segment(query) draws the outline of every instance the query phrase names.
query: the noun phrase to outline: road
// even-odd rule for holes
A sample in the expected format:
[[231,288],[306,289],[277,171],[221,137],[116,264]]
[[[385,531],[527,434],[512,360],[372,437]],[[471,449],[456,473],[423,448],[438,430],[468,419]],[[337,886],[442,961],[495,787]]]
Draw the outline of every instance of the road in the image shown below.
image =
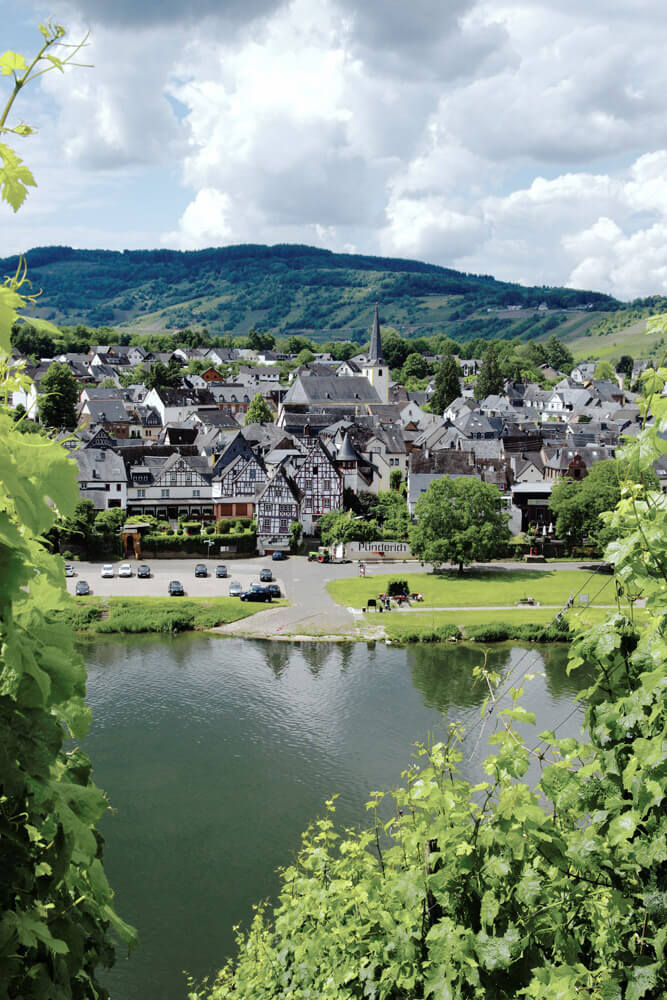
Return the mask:
[[[174,559],[147,560],[153,574],[147,579],[137,579],[136,563],[132,562],[133,577],[120,579],[117,575],[120,561],[113,562],[115,577],[106,579],[100,577],[101,563],[73,562],[77,576],[67,579],[68,592],[73,593],[78,580],[86,580],[95,596],[166,596],[170,580],[180,580],[188,597],[227,596],[230,580],[237,580],[244,589],[259,579],[260,569],[268,567],[290,603],[289,607],[270,607],[249,618],[218,628],[223,634],[239,634],[258,637],[309,636],[331,637],[356,633],[356,616],[347,608],[335,603],[326,590],[326,582],[358,576],[358,564],[325,564],[311,563],[304,557],[296,556],[274,563],[269,556],[227,561],[228,578],[215,578],[215,568],[220,560]],[[506,570],[556,571],[592,568],[590,563],[572,562],[529,564],[514,562],[488,564],[474,568]],[[366,565],[366,576],[390,573],[430,571],[431,567],[414,561]],[[195,578],[193,569],[198,561],[204,563],[210,574],[205,578]]]

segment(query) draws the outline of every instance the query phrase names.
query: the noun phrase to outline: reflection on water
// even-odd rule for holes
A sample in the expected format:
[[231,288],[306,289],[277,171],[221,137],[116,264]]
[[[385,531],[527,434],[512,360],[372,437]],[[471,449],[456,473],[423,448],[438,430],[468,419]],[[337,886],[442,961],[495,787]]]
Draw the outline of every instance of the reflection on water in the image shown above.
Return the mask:
[[[110,977],[114,1000],[184,1000],[183,968],[200,978],[218,968],[233,949],[232,925],[247,922],[253,903],[271,896],[277,888],[276,868],[291,861],[305,827],[322,812],[324,800],[338,792],[338,819],[343,826],[367,823],[365,803],[372,789],[395,786],[411,760],[414,742],[438,735],[444,718],[478,727],[483,688],[473,684],[472,669],[484,659],[481,648],[461,645],[394,647],[313,643],[289,644],[187,635],[161,638],[141,637],[84,644],[94,724],[85,744],[95,764],[96,781],[107,791],[115,810],[104,819],[107,867],[121,914],[138,927],[142,944],[129,961],[121,961]],[[581,678],[564,676],[566,649],[507,646],[490,647],[487,666],[518,683],[525,672],[535,673],[521,702],[538,713],[540,728],[552,728],[568,714]],[[472,738],[462,772],[475,777]],[[577,715],[561,734],[579,731]]]

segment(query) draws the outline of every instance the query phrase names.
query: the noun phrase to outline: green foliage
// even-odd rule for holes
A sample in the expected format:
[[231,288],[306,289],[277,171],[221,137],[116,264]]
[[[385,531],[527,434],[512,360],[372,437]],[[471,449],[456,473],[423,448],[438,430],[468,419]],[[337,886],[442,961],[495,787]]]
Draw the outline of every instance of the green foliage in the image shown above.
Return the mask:
[[298,354],[296,358],[298,365],[307,365],[312,363],[315,359],[313,352],[307,349],[302,349]]
[[[614,509],[620,500],[622,485],[628,475],[616,459],[595,463],[584,480],[576,481],[562,479],[554,485],[549,505],[556,518],[556,532],[559,538],[567,539],[571,548],[581,546],[586,538],[592,538],[601,547],[611,540],[610,528],[601,521],[601,514]],[[644,490],[655,490],[659,482],[652,468],[644,472],[644,482],[636,485]]]
[[261,393],[257,393],[251,402],[246,414],[244,424],[248,425],[256,423],[273,423],[273,415],[269,407]]
[[503,555],[510,536],[507,524],[507,514],[502,508],[502,500],[498,487],[471,477],[452,478],[446,476],[433,482],[417,502],[415,510],[416,522],[410,529],[410,540],[413,553],[421,559],[437,566],[447,562],[457,564],[461,574],[464,566],[476,561],[487,561],[497,555]]
[[402,480],[402,472],[399,468],[394,468],[390,473],[390,488],[395,491],[399,490]]
[[606,361],[600,361],[597,365],[594,372],[594,378],[598,380],[608,380],[615,381],[614,369],[610,363]]
[[38,410],[41,422],[48,427],[56,429],[74,430],[77,425],[77,408],[79,397],[79,386],[70,369],[65,363],[53,362],[40,382],[40,393],[38,401]]
[[319,521],[320,536],[323,544],[327,546],[354,541],[367,542],[375,540],[378,536],[379,530],[377,522],[373,520],[368,521],[355,518],[352,512],[332,511],[322,515]]
[[182,377],[180,364],[175,359],[171,359],[167,367],[160,361],[152,363],[147,372],[144,372],[142,379],[148,390],[153,389],[176,388],[181,384]]
[[[45,537],[60,517],[73,517],[78,497],[76,465],[63,446],[45,435],[25,435],[4,407],[0,409],[0,996],[27,1000],[67,1000],[109,996],[98,980],[99,968],[111,966],[114,956],[112,932],[130,944],[135,933],[114,914],[112,893],[102,867],[102,839],[94,826],[108,807],[104,795],[91,781],[91,763],[79,748],[64,751],[64,738],[82,740],[90,717],[84,701],[86,674],[70,628],[48,619],[67,604],[62,559],[49,553]],[[0,288],[0,396],[30,384],[23,373],[8,366],[11,332],[20,310],[27,307],[25,270],[20,264]],[[20,89],[36,72],[49,47],[64,36],[64,29],[47,25],[40,27],[45,42],[36,59],[28,63],[12,52],[0,58],[0,73],[11,76],[15,87],[0,118],[0,132],[7,132],[6,118]],[[28,177],[3,151],[0,184],[2,194],[16,210],[24,199]],[[29,135],[29,126],[16,126],[14,134]],[[53,422],[58,426],[69,425],[67,417]],[[52,66],[66,62],[49,55]]]
[[408,356],[402,368],[401,379],[403,383],[407,382],[411,379],[422,379],[428,375],[429,369],[428,364],[421,354],[412,351]]
[[484,399],[488,396],[501,393],[504,387],[504,378],[499,365],[497,351],[494,345],[490,344],[486,349],[483,356],[481,369],[476,382],[474,391],[475,399],[480,400]]
[[429,402],[431,412],[441,415],[454,399],[458,398],[461,392],[460,383],[460,368],[452,354],[446,354],[442,361],[435,376],[435,391]]
[[293,553],[297,552],[300,546],[303,534],[303,528],[301,522],[297,521],[292,521],[290,524],[290,548]]
[[263,334],[253,329],[249,331],[248,338],[248,346],[253,350],[261,352],[274,349],[275,344],[275,337],[271,334]]
[[[347,357],[369,338],[376,298],[380,300],[384,338],[390,338],[390,327],[413,331],[420,336],[395,353],[390,340],[384,351],[390,368],[400,368],[411,349],[424,353],[418,345],[424,336],[440,341],[481,342],[469,356],[479,357],[489,339],[538,337],[559,329],[564,315],[555,312],[546,317],[527,310],[510,319],[487,313],[514,302],[534,307],[545,298],[553,308],[575,307],[589,301],[609,314],[621,305],[603,294],[570,289],[526,288],[413,261],[339,254],[311,247],[244,245],[190,252],[166,251],[84,251],[59,246],[30,250],[26,258],[43,294],[39,304],[65,324],[83,316],[89,328],[130,321],[141,332],[149,318],[151,326],[167,329],[190,328],[194,310],[216,336],[210,340],[229,347],[231,331],[237,346],[250,346],[245,335],[257,324],[283,340],[297,340],[293,355],[314,342],[339,344],[333,356]],[[185,342],[186,330],[178,334],[136,334],[136,341],[157,350],[171,350]],[[13,258],[0,262],[3,272],[15,269],[18,261]],[[82,262],[91,279],[83,287],[79,277]]]
[[387,593],[390,597],[401,596],[406,596],[410,593],[407,579],[394,578],[389,580],[387,587]]

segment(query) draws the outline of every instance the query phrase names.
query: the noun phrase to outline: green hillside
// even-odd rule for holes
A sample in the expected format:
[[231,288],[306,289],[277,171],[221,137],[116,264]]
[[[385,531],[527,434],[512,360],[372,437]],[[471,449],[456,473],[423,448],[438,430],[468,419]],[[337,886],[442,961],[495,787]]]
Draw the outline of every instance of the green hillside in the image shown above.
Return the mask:
[[[462,341],[477,337],[507,336],[536,337],[567,327],[580,332],[598,319],[602,310],[606,315],[622,307],[615,299],[600,293],[558,288],[530,288],[415,261],[341,254],[304,246],[267,246],[245,245],[190,252],[163,250],[122,252],[77,250],[64,247],[35,248],[26,254],[33,285],[42,289],[37,314],[60,325],[115,326],[139,332],[153,333],[189,327],[207,328],[211,334],[246,334],[252,327],[277,334],[304,332],[317,341],[366,338],[376,300],[380,301],[383,322],[410,336],[444,333]],[[17,257],[0,261],[4,274],[16,269]],[[541,303],[548,305],[548,312],[535,312]]]

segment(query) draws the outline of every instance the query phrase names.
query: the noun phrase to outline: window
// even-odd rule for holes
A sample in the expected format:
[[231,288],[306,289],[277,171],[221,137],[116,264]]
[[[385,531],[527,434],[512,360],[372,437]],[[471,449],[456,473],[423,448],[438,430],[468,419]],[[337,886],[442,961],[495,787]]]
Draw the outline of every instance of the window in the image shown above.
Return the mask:
[[177,477],[176,473],[171,473],[170,476],[170,484],[172,485],[176,485],[177,481]]
[[194,489],[192,492],[192,496],[195,497],[200,497],[200,490],[198,489]]
[[138,489],[137,492],[137,498],[141,498],[141,499],[145,498],[146,493],[145,489]]
[[282,504],[279,507],[279,514],[282,516],[289,516],[292,512],[292,505],[286,504],[288,505]]
[[170,493],[169,489],[162,489],[161,492],[161,498],[169,498],[170,494]]
[[379,376],[382,376],[383,374],[383,370],[381,369],[379,369]]
[[326,492],[330,492],[331,490],[331,480],[325,480],[323,484],[323,487]]
[[270,529],[271,523],[269,518],[264,518],[262,521],[262,528],[263,530],[268,532]]
[[317,476],[318,472],[318,465],[313,465],[313,475],[316,476]]
[[187,485],[191,485],[192,483],[192,474],[188,473],[186,473],[185,478],[185,484]]
[[286,533],[288,529],[288,521],[285,519],[281,519],[280,522],[280,532],[282,533]]
[[256,469],[253,468],[249,470],[249,476],[250,480],[255,480],[256,478]]
[[312,510],[312,500],[310,499],[306,499],[305,502],[305,511],[307,512],[311,512]]
[[121,485],[122,484],[118,483],[116,485],[116,491],[119,492],[121,491]]

